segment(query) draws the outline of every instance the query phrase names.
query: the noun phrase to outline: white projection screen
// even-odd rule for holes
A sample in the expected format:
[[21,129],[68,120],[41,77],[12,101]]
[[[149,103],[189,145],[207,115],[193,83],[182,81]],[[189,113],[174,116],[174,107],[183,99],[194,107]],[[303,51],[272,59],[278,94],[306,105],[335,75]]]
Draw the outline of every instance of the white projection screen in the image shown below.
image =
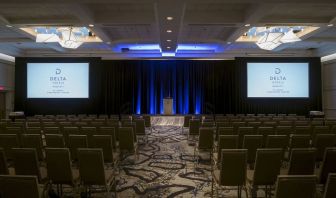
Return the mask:
[[254,62],[252,63],[247,63],[247,97],[254,98],[309,98],[309,63],[258,63]]
[[89,63],[27,63],[27,98],[89,98]]

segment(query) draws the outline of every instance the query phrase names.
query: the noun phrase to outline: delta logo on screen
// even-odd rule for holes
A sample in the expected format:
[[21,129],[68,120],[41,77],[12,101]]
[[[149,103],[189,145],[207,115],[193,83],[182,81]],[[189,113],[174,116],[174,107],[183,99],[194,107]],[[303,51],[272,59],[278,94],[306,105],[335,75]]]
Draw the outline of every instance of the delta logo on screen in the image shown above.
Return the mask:
[[61,74],[62,70],[58,68],[57,68],[55,72],[56,76],[54,76],[50,77],[50,81],[66,81],[67,80],[65,76],[58,76]]
[[281,69],[279,68],[275,68],[275,72],[274,70],[275,75],[274,76],[270,76],[270,80],[273,81],[285,81],[286,79],[286,77],[279,74],[281,74]]

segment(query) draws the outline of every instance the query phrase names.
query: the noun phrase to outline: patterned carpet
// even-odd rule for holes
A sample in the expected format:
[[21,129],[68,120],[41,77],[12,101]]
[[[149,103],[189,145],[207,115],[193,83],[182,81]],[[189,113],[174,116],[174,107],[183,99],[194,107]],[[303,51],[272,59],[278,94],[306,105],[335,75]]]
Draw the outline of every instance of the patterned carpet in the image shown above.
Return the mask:
[[194,146],[188,145],[187,140],[187,135],[183,135],[181,127],[175,126],[156,126],[152,128],[152,132],[148,131],[149,137],[148,144],[139,144],[139,158],[135,160],[134,155],[126,156],[121,159],[120,167],[121,171],[118,177],[117,193],[119,197],[210,197],[211,193],[211,167],[208,160],[201,157],[200,163],[195,168],[194,159]]

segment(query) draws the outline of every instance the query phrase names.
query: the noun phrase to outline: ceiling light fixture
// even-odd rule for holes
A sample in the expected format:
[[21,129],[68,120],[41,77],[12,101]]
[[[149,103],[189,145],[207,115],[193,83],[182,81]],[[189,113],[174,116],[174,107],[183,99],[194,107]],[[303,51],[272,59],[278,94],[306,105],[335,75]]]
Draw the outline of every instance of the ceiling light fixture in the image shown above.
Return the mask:
[[231,44],[231,42],[227,42],[227,44]]
[[170,33],[172,32],[172,30],[168,30],[165,32]]
[[79,46],[83,44],[83,42],[79,41],[79,39],[77,35],[76,36],[76,32],[80,32],[77,28],[73,28],[71,27],[69,28],[59,28],[59,30],[61,33],[62,37],[60,37],[61,40],[59,42],[60,45],[65,48],[75,49],[79,47]]
[[329,24],[326,26],[330,27],[335,26],[333,24]]
[[249,24],[245,24],[245,27],[249,27],[251,25]]
[[284,34],[282,33],[269,32],[267,33],[259,39],[256,43],[261,49],[268,50],[272,50],[281,45],[281,43],[280,41]]
[[11,28],[14,26],[7,24],[6,27]]
[[168,39],[168,40],[165,41],[170,42],[172,41]]
[[165,18],[170,21],[171,20],[173,20],[173,17],[169,16]]
[[302,40],[295,34],[293,30],[290,31],[284,34],[280,40],[281,43],[290,43],[300,41]]
[[94,24],[89,24],[89,27],[94,27]]
[[167,49],[170,49],[172,47],[168,46],[167,45]]
[[[262,35],[258,40],[256,43],[261,49],[268,50],[272,50],[284,43],[291,43],[301,41],[301,39],[296,35],[295,31],[299,31],[291,27],[285,27],[287,28],[280,27],[274,26],[276,27],[257,28],[255,29],[255,33],[253,34],[260,34]],[[249,30],[250,32],[253,28]]]
[[63,48],[76,49],[81,45],[83,44],[78,35],[82,35],[81,34],[80,28],[66,27],[60,27],[62,28],[57,28],[57,32],[58,32],[61,34],[59,35],[55,33],[47,34],[37,34],[36,37],[36,42],[39,43],[54,42],[58,42]]

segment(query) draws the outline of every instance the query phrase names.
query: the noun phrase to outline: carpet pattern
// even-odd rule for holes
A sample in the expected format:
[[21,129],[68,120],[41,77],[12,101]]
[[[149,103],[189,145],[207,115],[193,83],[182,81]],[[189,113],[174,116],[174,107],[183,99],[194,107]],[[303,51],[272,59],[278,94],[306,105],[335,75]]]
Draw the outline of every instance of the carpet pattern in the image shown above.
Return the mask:
[[[209,153],[200,154],[199,164],[196,167],[194,161],[194,145],[188,145],[187,136],[187,129],[182,135],[182,128],[178,126],[154,126],[151,131],[147,131],[149,137],[148,144],[139,144],[139,155],[137,160],[132,154],[121,158],[120,167],[120,173],[117,178],[117,191],[119,197],[211,197],[211,169],[209,157]],[[225,197],[236,197],[236,191],[232,191],[232,196],[228,195],[231,194],[228,190]]]

